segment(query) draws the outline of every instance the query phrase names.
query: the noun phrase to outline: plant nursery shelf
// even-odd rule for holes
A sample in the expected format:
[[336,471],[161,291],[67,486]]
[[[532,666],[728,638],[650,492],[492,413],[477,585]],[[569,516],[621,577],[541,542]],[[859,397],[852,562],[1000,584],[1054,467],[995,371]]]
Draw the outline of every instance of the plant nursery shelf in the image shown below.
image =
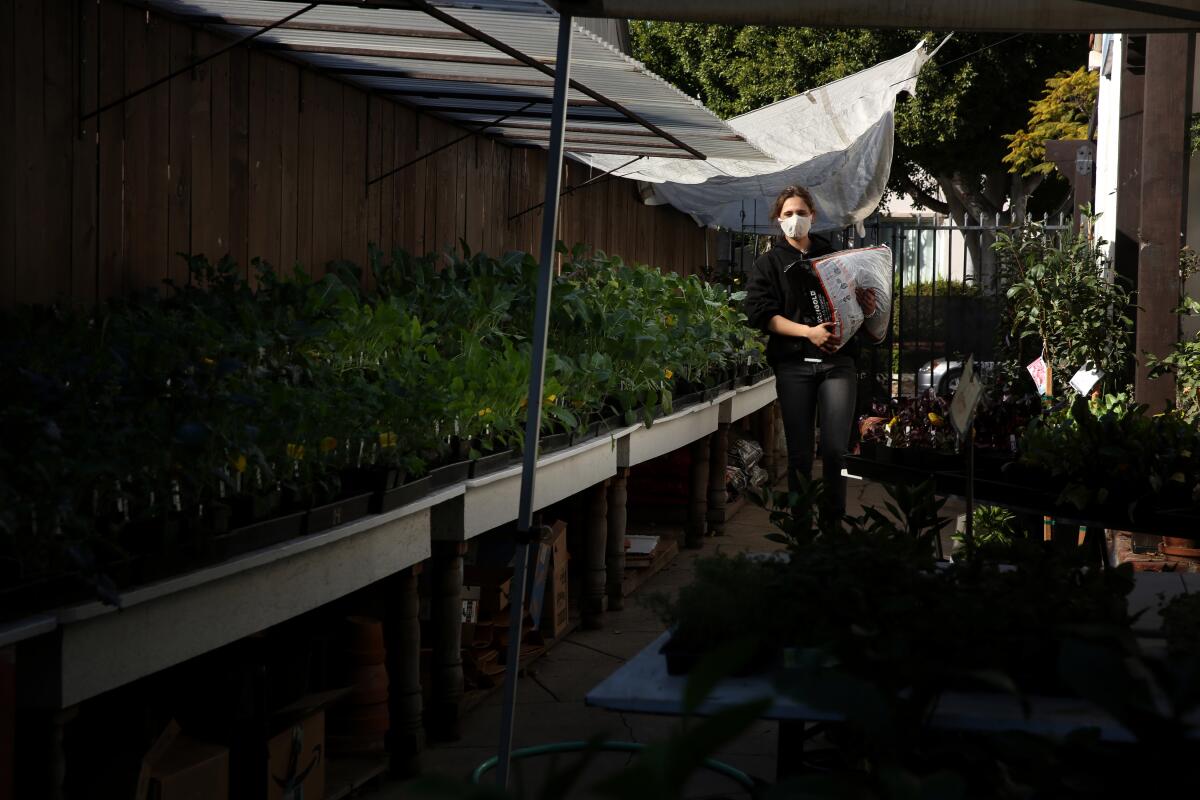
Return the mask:
[[430,507],[462,494],[462,485],[449,488],[391,512],[370,516],[303,538],[292,540],[207,568],[133,590],[122,596],[122,609],[93,602],[57,611],[58,636],[42,637],[28,655],[45,679],[40,682],[38,704],[64,708],[267,628],[315,608],[422,561],[430,556]]
[[[1125,508],[1112,506],[1079,510],[1058,505],[1055,496],[1037,487],[1015,483],[1000,482],[988,477],[976,477],[973,497],[977,503],[1001,506],[1017,512],[1050,517],[1062,524],[1196,539],[1200,539],[1200,515],[1193,511],[1149,510],[1132,519]],[[885,483],[912,485],[933,479],[937,494],[961,497],[966,495],[966,476],[960,471],[931,471],[903,465],[881,463],[875,460],[848,455],[845,460],[846,471],[852,475]]]
[[[1029,714],[1013,697],[1001,693],[947,692],[941,698],[928,724],[943,730],[972,731],[1022,731],[1043,736],[1064,736],[1082,727],[1095,728],[1103,741],[1131,741],[1132,734],[1098,706],[1077,698],[1029,696]],[[687,675],[667,675],[666,658],[659,652],[672,634],[665,632],[588,693],[585,699],[586,705],[626,712],[682,715]],[[813,722],[842,720],[841,714],[813,707],[780,694],[775,688],[770,674],[762,673],[720,681],[696,713],[704,715],[761,699],[771,699],[771,705],[762,716],[766,719]],[[1200,722],[1200,715],[1193,711],[1188,722]],[[1200,736],[1194,727],[1189,735]]]
[[772,375],[752,385],[737,388],[733,393],[724,395],[717,400],[722,403],[718,422],[725,423],[730,423],[741,419],[767,406],[777,399],[776,378]]

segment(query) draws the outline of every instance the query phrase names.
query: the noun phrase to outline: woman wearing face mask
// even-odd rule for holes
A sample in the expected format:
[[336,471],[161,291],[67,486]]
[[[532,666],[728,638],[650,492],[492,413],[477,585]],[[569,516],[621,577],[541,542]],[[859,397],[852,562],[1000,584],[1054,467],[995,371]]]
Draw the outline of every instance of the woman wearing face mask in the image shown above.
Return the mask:
[[[829,304],[811,265],[811,260],[834,252],[828,239],[809,232],[816,213],[811,195],[804,187],[788,186],[773,203],[772,217],[778,221],[783,233],[768,252],[757,259],[748,278],[745,308],[750,324],[768,333],[767,360],[775,371],[788,454],[789,490],[798,489],[798,475],[811,477],[814,454],[815,419],[818,409],[821,427],[821,452],[827,504],[838,516],[846,512],[846,479],[841,476],[855,410],[857,374],[856,360],[861,349],[857,334],[839,347]],[[860,289],[857,296],[867,316],[875,312],[874,294]]]

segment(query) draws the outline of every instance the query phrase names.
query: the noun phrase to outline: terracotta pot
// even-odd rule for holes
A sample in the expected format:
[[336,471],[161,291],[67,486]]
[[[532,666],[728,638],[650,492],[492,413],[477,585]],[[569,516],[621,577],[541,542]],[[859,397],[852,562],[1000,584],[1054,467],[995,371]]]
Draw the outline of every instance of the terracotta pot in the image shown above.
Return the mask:
[[351,669],[349,678],[353,689],[346,699],[347,703],[351,705],[366,705],[384,703],[388,700],[389,678],[386,668],[383,664],[373,664],[356,666]]
[[381,736],[390,729],[390,721],[387,703],[376,703],[368,705],[357,706],[347,705],[330,711],[329,722],[331,731],[341,735],[367,736],[372,734]]
[[495,629],[492,623],[476,623],[474,627],[474,636],[469,644],[472,648],[481,649],[485,649],[491,646],[493,642]]
[[352,755],[381,753],[385,751],[385,742],[382,736],[373,734],[371,735],[337,734],[328,733],[325,739],[331,754]]
[[344,660],[344,664],[350,668],[361,666],[383,665],[386,660],[386,651],[382,649],[377,650],[342,650],[341,654]]
[[382,624],[379,620],[361,616],[347,616],[346,621],[346,649],[353,651],[383,651],[385,647]]

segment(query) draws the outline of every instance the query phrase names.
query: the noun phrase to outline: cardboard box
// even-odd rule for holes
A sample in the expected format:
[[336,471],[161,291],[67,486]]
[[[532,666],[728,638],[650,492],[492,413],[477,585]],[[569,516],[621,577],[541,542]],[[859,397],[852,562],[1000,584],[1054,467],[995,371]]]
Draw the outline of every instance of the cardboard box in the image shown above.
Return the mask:
[[462,601],[462,610],[461,621],[464,625],[477,623],[479,620],[479,600],[476,598],[464,598]]
[[463,583],[463,599],[478,599],[477,619],[489,619],[509,606],[513,571],[511,567],[505,566],[464,566]]
[[143,759],[135,796],[139,800],[226,800],[229,796],[230,770],[229,749],[224,746],[200,742],[183,734],[178,724],[172,720]]
[[568,591],[568,562],[566,524],[559,522],[553,527],[550,539],[547,543],[550,552],[540,618],[541,630],[545,636],[559,638],[565,631],[569,622]]
[[181,735],[152,767],[150,774],[150,800],[225,800],[229,795],[229,748],[219,745],[203,743]]
[[294,717],[292,721],[276,733],[267,743],[268,800],[323,800],[325,789],[326,755],[324,706],[348,691],[343,689],[309,696],[279,713],[278,718]]

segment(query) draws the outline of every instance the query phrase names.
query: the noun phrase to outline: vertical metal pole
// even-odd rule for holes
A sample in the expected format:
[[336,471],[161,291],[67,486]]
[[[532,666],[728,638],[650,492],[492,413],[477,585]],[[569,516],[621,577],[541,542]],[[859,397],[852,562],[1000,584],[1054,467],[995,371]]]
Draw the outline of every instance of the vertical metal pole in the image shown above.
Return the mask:
[[504,701],[497,769],[497,782],[500,787],[507,788],[509,778],[520,649],[520,636],[525,610],[524,603],[527,566],[532,523],[536,460],[539,440],[549,313],[552,286],[563,155],[572,37],[572,17],[562,10],[559,22],[551,127],[548,148],[538,282],[533,330],[532,357],[519,507],[518,528],[521,533],[516,550],[510,618],[510,639],[507,647]]
[[897,306],[898,321],[896,326],[897,334],[897,397],[903,397],[904,344],[905,338],[904,308],[906,304],[904,297],[904,290],[907,250],[907,241],[910,230],[906,225],[901,231],[898,250],[893,252],[899,252],[899,276]]
[[967,444],[967,457],[966,516],[964,540],[967,551],[968,559],[974,555],[975,546],[973,522],[974,508],[974,485],[975,473],[974,454],[975,434],[973,420],[971,425],[967,432],[966,440]]

